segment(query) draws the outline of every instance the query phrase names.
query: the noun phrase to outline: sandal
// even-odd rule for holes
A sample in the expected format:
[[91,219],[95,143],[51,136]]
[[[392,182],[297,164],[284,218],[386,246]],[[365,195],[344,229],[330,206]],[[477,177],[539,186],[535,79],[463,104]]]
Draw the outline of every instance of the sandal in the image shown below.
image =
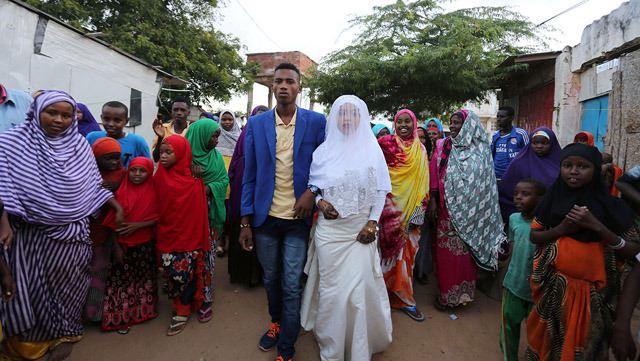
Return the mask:
[[189,317],[188,316],[184,316],[174,315],[166,332],[166,336],[171,336],[176,335],[183,331],[186,326]]
[[115,331],[119,334],[124,335],[128,334],[131,330],[131,326],[129,326],[125,328],[118,329]]
[[411,306],[413,307],[406,307],[402,308],[402,311],[406,314],[412,319],[418,322],[420,322],[424,321],[425,317],[423,313],[416,308],[416,306]]
[[202,323],[205,323],[211,320],[213,315],[211,307],[210,306],[205,309],[199,309],[198,312],[199,313],[198,317],[198,321]]
[[447,310],[448,306],[444,305],[441,303],[440,302],[438,296],[436,296],[433,302],[434,308],[435,308],[439,311],[444,312]]

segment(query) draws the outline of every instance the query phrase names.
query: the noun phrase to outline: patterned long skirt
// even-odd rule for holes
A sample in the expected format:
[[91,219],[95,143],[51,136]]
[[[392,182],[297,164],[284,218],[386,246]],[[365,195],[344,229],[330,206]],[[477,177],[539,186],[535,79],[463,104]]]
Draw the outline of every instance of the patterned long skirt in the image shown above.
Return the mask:
[[173,301],[173,307],[177,314],[181,316],[188,316],[190,313],[195,312],[200,308],[203,302],[208,302],[206,293],[209,293],[209,297],[212,297],[210,261],[209,260],[210,254],[215,252],[207,252],[200,250],[185,252],[166,253],[161,255],[164,269],[167,274],[169,286],[169,296]]
[[433,247],[433,269],[436,277],[438,289],[438,299],[440,304],[448,306],[457,306],[464,303],[473,301],[476,286],[477,272],[477,265],[473,260],[465,245],[451,224],[448,212],[443,206],[438,213],[436,241]]
[[150,241],[136,246],[125,248],[124,263],[110,263],[106,285],[102,323],[102,330],[113,330],[127,327],[135,323],[139,323],[157,316],[156,307],[158,300],[156,255],[155,246],[155,240]]

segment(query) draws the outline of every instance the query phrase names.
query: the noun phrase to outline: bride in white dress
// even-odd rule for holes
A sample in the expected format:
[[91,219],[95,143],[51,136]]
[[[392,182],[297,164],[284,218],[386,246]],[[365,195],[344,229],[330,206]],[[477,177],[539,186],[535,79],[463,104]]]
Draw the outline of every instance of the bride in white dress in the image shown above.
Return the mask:
[[327,122],[325,142],[313,153],[309,183],[310,187],[318,187],[320,191],[316,201],[320,210],[320,214],[312,232],[312,239],[305,268],[308,278],[302,299],[301,322],[304,329],[313,331],[320,348],[321,360],[370,360],[372,354],[384,351],[392,340],[392,326],[389,301],[380,265],[380,259],[375,239],[377,222],[382,211],[387,193],[391,191],[391,184],[384,156],[370,128],[370,118],[367,106],[361,99],[351,95],[343,95],[334,102]]

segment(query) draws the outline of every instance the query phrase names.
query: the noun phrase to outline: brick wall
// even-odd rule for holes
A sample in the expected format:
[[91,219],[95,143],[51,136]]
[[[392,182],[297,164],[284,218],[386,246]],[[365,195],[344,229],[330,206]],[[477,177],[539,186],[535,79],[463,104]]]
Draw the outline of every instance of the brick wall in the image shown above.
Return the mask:
[[305,74],[309,68],[315,65],[316,63],[304,54],[298,51],[294,51],[292,52],[260,53],[248,54],[247,59],[248,62],[258,62],[261,66],[261,73],[257,76],[272,76],[274,72],[275,67],[281,63],[286,62],[292,63],[298,67],[301,73]]

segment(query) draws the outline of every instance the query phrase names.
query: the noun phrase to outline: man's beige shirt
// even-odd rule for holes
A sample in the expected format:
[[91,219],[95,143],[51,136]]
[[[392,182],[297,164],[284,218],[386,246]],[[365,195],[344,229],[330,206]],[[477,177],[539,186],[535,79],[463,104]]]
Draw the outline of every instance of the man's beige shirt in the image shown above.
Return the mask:
[[297,108],[289,125],[285,125],[275,110],[276,131],[276,153],[275,176],[275,188],[271,207],[269,212],[269,216],[284,219],[294,219],[294,215],[293,208],[296,201],[293,183],[293,152],[294,138],[297,110]]

